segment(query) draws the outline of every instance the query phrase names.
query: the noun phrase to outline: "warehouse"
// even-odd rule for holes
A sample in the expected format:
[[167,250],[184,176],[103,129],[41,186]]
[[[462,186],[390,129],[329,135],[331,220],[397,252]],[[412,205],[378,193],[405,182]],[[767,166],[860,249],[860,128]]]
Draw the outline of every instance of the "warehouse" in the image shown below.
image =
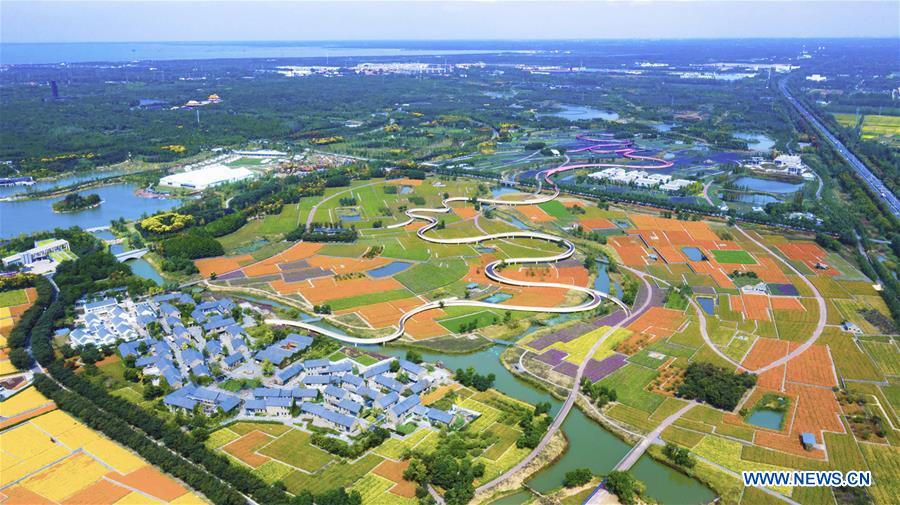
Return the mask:
[[222,184],[236,182],[250,178],[254,176],[255,173],[245,168],[233,168],[220,164],[215,164],[193,171],[178,173],[161,178],[159,184],[160,186],[177,187],[191,189],[201,190]]

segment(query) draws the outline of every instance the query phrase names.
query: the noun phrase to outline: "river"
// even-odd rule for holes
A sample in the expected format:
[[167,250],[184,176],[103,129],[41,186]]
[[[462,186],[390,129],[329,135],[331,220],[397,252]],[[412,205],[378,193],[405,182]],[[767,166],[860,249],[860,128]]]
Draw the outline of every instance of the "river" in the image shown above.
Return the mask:
[[[592,420],[578,408],[573,408],[562,428],[568,440],[568,449],[561,458],[549,467],[539,472],[528,481],[529,486],[542,493],[549,492],[561,486],[564,474],[576,468],[587,467],[597,474],[607,474],[629,450],[628,445]],[[478,352],[464,355],[420,351],[424,361],[441,362],[449,369],[473,367],[481,374],[493,373],[496,377],[494,387],[505,394],[531,404],[550,402],[554,415],[563,404],[547,392],[519,379],[501,364],[500,355],[506,347],[497,345]],[[632,470],[633,474],[647,485],[647,495],[663,503],[692,504],[707,503],[715,499],[715,494],[700,483],[644,455]],[[407,352],[404,348],[379,346],[360,346],[369,350],[390,356],[401,357]]]
[[131,220],[163,210],[171,209],[181,204],[179,199],[153,199],[140,197],[135,194],[137,188],[134,184],[121,183],[85,190],[84,194],[98,193],[102,201],[99,207],[71,213],[54,213],[51,205],[63,197],[42,199],[0,202],[0,238],[7,238],[40,231],[75,226],[86,228],[109,225],[113,219],[122,218]]

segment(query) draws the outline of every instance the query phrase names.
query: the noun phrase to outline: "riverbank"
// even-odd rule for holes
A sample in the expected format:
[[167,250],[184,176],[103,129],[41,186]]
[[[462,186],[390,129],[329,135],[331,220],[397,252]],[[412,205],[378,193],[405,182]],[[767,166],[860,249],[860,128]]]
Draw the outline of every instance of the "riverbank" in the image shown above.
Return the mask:
[[527,465],[500,484],[486,492],[476,493],[471,502],[474,505],[491,502],[495,500],[522,490],[527,480],[547,467],[551,466],[561,458],[568,448],[568,441],[562,432],[556,432],[540,455],[531,461]]

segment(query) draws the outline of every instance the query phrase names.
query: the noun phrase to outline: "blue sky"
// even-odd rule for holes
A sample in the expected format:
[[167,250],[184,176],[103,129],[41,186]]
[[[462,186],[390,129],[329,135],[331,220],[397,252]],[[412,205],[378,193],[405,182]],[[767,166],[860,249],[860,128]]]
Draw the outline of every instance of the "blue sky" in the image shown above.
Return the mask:
[[4,0],[0,2],[0,41],[7,42],[187,41],[246,40],[361,40],[510,39],[731,38],[756,37],[900,37],[900,1],[748,1],[730,0],[708,1],[655,1],[651,0],[576,2],[543,1],[383,2],[276,2],[226,1],[222,2],[136,1],[123,0],[106,2]]

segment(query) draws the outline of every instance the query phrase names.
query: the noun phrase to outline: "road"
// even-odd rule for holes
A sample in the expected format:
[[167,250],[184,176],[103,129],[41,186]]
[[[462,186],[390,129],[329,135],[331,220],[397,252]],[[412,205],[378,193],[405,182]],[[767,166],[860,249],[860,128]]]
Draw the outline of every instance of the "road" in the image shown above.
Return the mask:
[[[696,402],[690,402],[676,412],[665,419],[662,423],[649,433],[623,457],[613,470],[618,471],[627,471],[635,464],[651,445],[657,441],[663,431],[674,423],[696,405]],[[602,488],[602,484],[598,488],[588,499],[585,504],[590,505],[594,505],[605,502],[604,497],[609,492]]]
[[562,425],[571,409],[575,404],[580,392],[580,385],[583,374],[591,358],[597,351],[602,343],[618,329],[631,323],[649,309],[653,298],[650,284],[645,275],[640,275],[646,294],[640,307],[636,308],[631,314],[605,332],[592,346],[579,366],[571,388],[564,403],[538,445],[520,462],[499,476],[476,489],[477,494],[488,491],[499,484],[507,480],[531,463],[546,447],[552,438]]
[[779,83],[779,88],[789,102],[826,138],[832,143],[840,154],[873,191],[877,195],[883,200],[894,215],[900,217],[900,201],[883,182],[879,179],[848,149],[801,103],[791,94],[787,87],[786,79],[782,79]]
[[306,221],[306,225],[305,226],[307,230],[311,227],[316,213],[319,207],[323,204],[337,197],[357,190],[362,188],[380,184],[384,184],[389,181],[378,181],[350,188],[336,193],[319,201],[316,205],[312,207]]

